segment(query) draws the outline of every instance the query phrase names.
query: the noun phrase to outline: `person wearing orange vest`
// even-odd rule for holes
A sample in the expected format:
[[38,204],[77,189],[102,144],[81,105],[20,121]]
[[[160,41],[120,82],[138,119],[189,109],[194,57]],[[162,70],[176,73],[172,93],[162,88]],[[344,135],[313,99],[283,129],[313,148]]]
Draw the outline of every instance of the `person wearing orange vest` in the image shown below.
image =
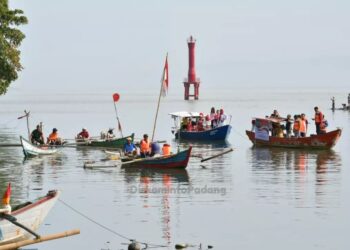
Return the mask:
[[294,115],[293,131],[295,137],[299,137],[300,135],[300,119],[299,115]]
[[141,158],[145,158],[146,156],[150,156],[150,143],[148,139],[148,135],[144,133],[143,138],[140,142],[140,154]]
[[300,123],[300,127],[299,132],[300,130],[300,136],[302,137],[306,137],[308,125],[308,121],[305,116],[305,114],[301,114]]
[[47,139],[47,144],[52,145],[60,145],[62,144],[62,140],[61,139],[58,135],[57,129],[55,128],[53,128],[52,132]]
[[316,129],[316,134],[320,134],[321,133],[320,126],[323,121],[323,115],[321,111],[320,112],[317,106],[315,108],[314,106],[315,116],[313,119],[315,121]]

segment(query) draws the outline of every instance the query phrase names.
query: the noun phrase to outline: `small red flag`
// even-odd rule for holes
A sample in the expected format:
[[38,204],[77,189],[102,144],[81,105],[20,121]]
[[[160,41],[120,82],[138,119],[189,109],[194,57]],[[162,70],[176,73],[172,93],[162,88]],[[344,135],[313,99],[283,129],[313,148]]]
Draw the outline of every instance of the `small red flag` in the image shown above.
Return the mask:
[[3,199],[3,203],[4,205],[8,205],[10,203],[11,189],[11,183],[9,183],[7,189],[4,194]]
[[113,94],[113,98],[114,102],[118,102],[119,98],[120,100],[120,95],[118,93],[114,93],[116,94]]
[[162,92],[162,96],[165,97],[167,95],[169,84],[168,66],[168,56],[166,56],[165,64],[164,67],[161,81],[162,85],[162,89],[161,87]]

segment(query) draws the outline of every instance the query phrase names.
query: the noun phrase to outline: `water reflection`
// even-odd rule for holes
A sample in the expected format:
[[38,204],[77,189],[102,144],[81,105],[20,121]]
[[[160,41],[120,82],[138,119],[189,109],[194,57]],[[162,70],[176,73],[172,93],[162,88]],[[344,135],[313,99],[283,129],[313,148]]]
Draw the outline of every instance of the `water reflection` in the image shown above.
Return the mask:
[[341,164],[341,156],[332,150],[314,150],[310,151],[302,150],[290,150],[274,148],[262,148],[254,147],[249,150],[250,159],[249,160],[252,167],[252,173],[258,197],[266,197],[266,191],[270,191],[271,197],[279,199],[294,199],[297,207],[312,206],[327,206],[334,205],[334,199],[339,196]]
[[[186,169],[155,169],[133,168],[125,168],[121,171],[124,171],[125,181],[127,184],[127,189],[131,199],[133,194],[139,195],[140,200],[141,199],[143,208],[148,209],[152,209],[153,206],[159,207],[161,218],[161,230],[163,234],[162,238],[169,244],[172,242],[171,227],[172,216],[179,216],[179,214],[170,212],[173,210],[177,211],[180,203],[173,200],[174,196],[178,196],[179,194],[178,190],[180,190],[182,186],[187,186],[190,181],[190,178]],[[160,204],[152,204],[156,199],[156,203],[160,201]]]

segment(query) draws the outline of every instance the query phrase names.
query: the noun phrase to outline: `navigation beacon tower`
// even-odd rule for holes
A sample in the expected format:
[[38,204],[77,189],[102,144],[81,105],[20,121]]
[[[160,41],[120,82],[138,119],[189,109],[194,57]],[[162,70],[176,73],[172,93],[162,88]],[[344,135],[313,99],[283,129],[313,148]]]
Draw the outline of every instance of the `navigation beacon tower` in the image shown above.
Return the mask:
[[[187,41],[189,50],[189,63],[188,78],[185,78],[184,83],[185,92],[184,93],[184,99],[189,101],[189,97],[194,97],[195,100],[198,100],[199,92],[200,79],[196,78],[195,63],[195,45],[196,41],[191,35],[190,37]],[[190,86],[193,85],[194,87],[194,94],[190,95]]]

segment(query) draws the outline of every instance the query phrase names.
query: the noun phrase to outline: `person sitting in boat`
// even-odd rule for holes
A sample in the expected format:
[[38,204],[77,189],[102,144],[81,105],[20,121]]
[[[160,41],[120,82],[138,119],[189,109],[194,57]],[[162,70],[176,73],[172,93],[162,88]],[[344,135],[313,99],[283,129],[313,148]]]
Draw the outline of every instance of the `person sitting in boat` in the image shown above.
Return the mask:
[[124,154],[127,155],[136,155],[137,153],[137,149],[133,142],[132,144],[132,139],[133,138],[129,137],[128,136],[127,141],[124,145]]
[[55,128],[53,128],[52,132],[47,139],[47,144],[52,145],[62,145],[62,140],[58,135],[58,130]]
[[150,156],[150,143],[148,139],[148,135],[144,133],[143,138],[140,142],[140,154],[141,158],[147,158],[145,157]]
[[188,118],[184,117],[183,116],[181,124],[181,128],[182,130],[186,130],[187,128],[188,122]]
[[12,209],[10,205],[11,188],[11,184],[9,183],[7,188],[4,194],[2,201],[2,208],[0,208],[0,213],[9,214],[11,213]]
[[150,156],[152,157],[156,155],[160,155],[161,149],[160,150],[160,145],[156,142],[152,142],[151,145],[151,151]]
[[200,113],[200,117],[198,118],[197,127],[197,131],[203,131],[205,130],[204,125],[204,117],[203,113]]
[[80,139],[89,139],[89,133],[86,128],[82,128],[82,131],[81,132],[77,134],[77,138]]
[[286,134],[286,138],[290,138],[292,133],[292,121],[291,116],[292,115],[288,114],[285,122],[286,122],[285,126]]
[[163,143],[162,152],[165,157],[166,156],[171,154],[171,148],[169,144],[165,143],[164,145]]
[[106,134],[106,138],[107,140],[112,139],[116,136],[115,135],[113,131],[114,131],[114,128],[109,128],[109,129]]
[[322,123],[320,125],[320,134],[324,134],[327,133],[326,129],[328,126],[328,121],[324,119],[323,119]]
[[308,125],[308,120],[307,120],[305,115],[303,112],[300,117],[300,130],[299,128],[300,133],[300,137],[306,137]]
[[31,141],[33,144],[37,144],[41,145],[44,144],[44,139],[42,131],[40,125],[37,125],[35,130],[32,131],[31,136]]
[[219,112],[218,122],[218,126],[224,126],[225,124],[225,122],[227,118],[226,114],[224,114],[224,110],[222,109],[221,108]]
[[205,129],[210,129],[211,125],[211,122],[210,117],[211,116],[207,115],[205,117]]
[[186,130],[188,131],[192,131],[193,130],[193,126],[191,118],[187,118],[187,126]]

